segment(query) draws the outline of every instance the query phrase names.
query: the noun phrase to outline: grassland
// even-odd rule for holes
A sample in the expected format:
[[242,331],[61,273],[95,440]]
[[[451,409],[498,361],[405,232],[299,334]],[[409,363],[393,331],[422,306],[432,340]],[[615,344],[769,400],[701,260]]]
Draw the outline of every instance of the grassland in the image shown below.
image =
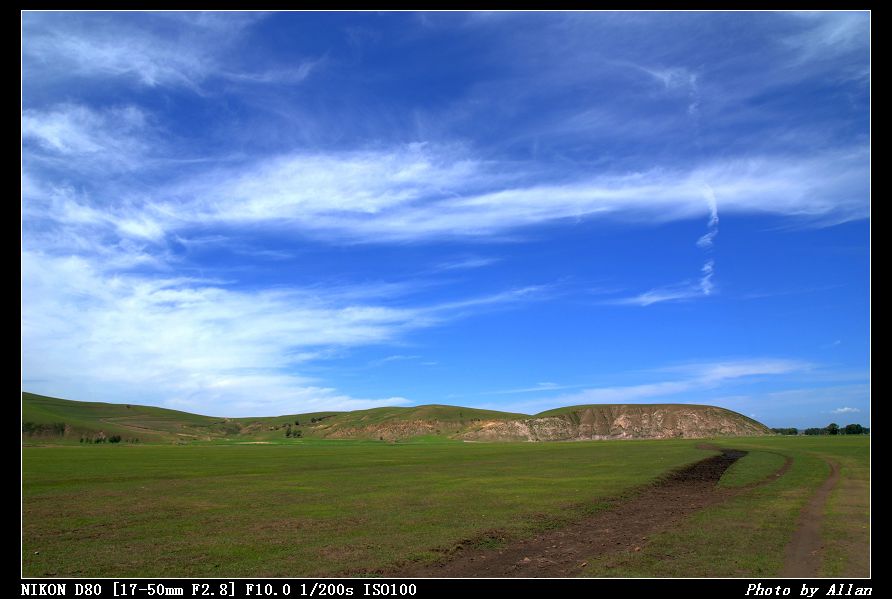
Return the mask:
[[[459,544],[492,547],[545,529],[569,524],[675,469],[709,455],[694,439],[533,443],[464,443],[450,439],[435,428],[524,416],[439,405],[237,419],[216,418],[145,406],[75,402],[26,394],[22,420],[57,432],[62,421],[65,434],[23,435],[23,574],[30,576],[280,576],[370,574],[406,563],[436,561]],[[650,539],[638,552],[590,558],[586,572],[590,576],[777,576],[801,508],[829,473],[828,460],[840,465],[840,479],[825,508],[822,576],[854,576],[868,574],[869,520],[869,441],[868,437],[724,438],[713,443],[749,451],[719,481],[729,499]],[[340,431],[389,423],[439,422],[396,442],[322,439],[335,420]],[[140,439],[140,443],[85,444],[78,439],[99,433]],[[793,460],[783,477],[761,484],[788,460]],[[576,416],[584,405],[542,414]],[[283,435],[289,429],[303,431],[301,437]]]
[[84,435],[92,436],[101,433],[108,436],[118,435],[125,439],[137,439],[141,442],[157,443],[195,440],[213,437],[223,437],[238,431],[229,420],[155,407],[126,404],[115,404],[96,402],[79,402],[27,393],[23,393],[22,412],[22,422],[42,425],[65,424],[65,435],[37,436],[25,440],[34,443],[77,444]]
[[[576,406],[530,415],[447,405],[378,408],[348,412],[318,412],[267,417],[221,418],[141,405],[81,402],[23,393],[23,444],[30,445],[93,443],[115,437],[126,443],[169,443],[182,444],[231,440],[280,442],[284,440],[340,438],[400,441],[419,437],[449,439],[496,441],[542,440],[577,440],[619,436],[644,438],[665,437],[699,437],[715,435],[735,435],[748,436],[769,433],[768,428],[742,415],[716,407],[673,404],[602,405]],[[613,426],[619,417],[623,426]]]
[[23,572],[29,576],[293,576],[371,572],[408,560],[434,560],[461,541],[488,543],[571,522],[600,504],[677,467],[708,455],[692,441],[640,441],[531,444],[401,443],[308,440],[278,445],[191,445],[187,446],[111,445],[23,448]]
[[[586,574],[595,577],[614,576],[708,576],[755,577],[778,576],[783,565],[784,551],[796,526],[800,510],[829,473],[827,459],[839,463],[841,478],[824,513],[823,537],[825,544],[820,576],[865,576],[869,574],[869,439],[862,436],[774,437],[754,439],[735,439],[729,444],[750,453],[727,471],[720,484],[728,489],[744,487],[740,493],[723,503],[703,510],[682,526],[654,537],[641,551],[591,559]],[[793,459],[789,472],[769,483],[748,488],[782,466],[787,456]]]
[[23,394],[23,422],[49,427],[57,423],[65,425],[65,434],[59,435],[55,430],[47,434],[26,435],[24,442],[28,444],[79,444],[82,437],[119,435],[125,440],[137,440],[143,443],[180,443],[233,440],[254,441],[283,441],[285,430],[301,431],[301,438],[320,438],[334,423],[337,429],[347,429],[392,423],[397,426],[401,423],[417,421],[437,422],[447,426],[484,420],[506,420],[530,417],[522,414],[443,405],[427,405],[411,407],[387,407],[349,412],[330,411],[262,417],[228,418],[206,416],[162,408],[141,405],[75,401],[27,393]]

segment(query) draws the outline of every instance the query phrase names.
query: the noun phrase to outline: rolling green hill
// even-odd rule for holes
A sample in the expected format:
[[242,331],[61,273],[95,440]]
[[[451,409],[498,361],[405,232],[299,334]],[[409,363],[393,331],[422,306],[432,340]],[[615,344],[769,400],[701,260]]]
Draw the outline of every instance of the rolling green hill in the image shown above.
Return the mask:
[[756,436],[770,433],[765,426],[740,414],[719,407],[687,404],[603,404],[566,407],[530,415],[445,405],[428,405],[409,407],[387,407],[347,412],[320,412],[269,417],[229,418],[212,417],[149,406],[74,401],[22,393],[23,442],[36,444],[93,442],[152,443],[184,443],[204,441],[253,442],[300,442],[310,439],[360,439],[384,441],[417,440],[498,441],[543,441],[630,438],[696,438],[722,436]]
[[[58,437],[77,442],[82,437],[100,438],[118,435],[125,441],[137,439],[141,442],[167,442],[179,439],[188,440],[210,439],[238,432],[239,427],[233,426],[228,419],[208,417],[169,409],[131,404],[115,404],[95,402],[81,402],[23,393],[22,398],[22,413],[23,433],[29,423],[33,424],[31,437],[46,440]],[[64,425],[64,435],[58,435],[59,425]]]

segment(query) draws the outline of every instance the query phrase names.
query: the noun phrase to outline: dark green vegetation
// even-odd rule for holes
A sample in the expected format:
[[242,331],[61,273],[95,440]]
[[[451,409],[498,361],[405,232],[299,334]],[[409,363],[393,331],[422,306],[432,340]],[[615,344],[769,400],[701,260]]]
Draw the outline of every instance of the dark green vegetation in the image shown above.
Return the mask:
[[72,401],[23,393],[23,441],[27,444],[65,444],[106,442],[114,436],[125,442],[186,444],[199,441],[262,442],[289,442],[305,439],[363,439],[383,441],[401,441],[411,439],[448,439],[472,441],[546,441],[627,438],[700,438],[718,436],[750,436],[768,434],[769,430],[759,423],[735,412],[711,406],[668,404],[612,404],[573,406],[530,415],[442,405],[428,405],[412,407],[388,407],[349,412],[324,412],[255,418],[217,418],[160,408],[135,405]]
[[844,427],[840,427],[837,423],[830,423],[829,425],[823,428],[807,428],[802,432],[806,435],[864,435],[869,434],[869,428],[863,426],[859,424],[849,424]]
[[825,576],[865,576],[869,574],[869,438],[862,436],[826,436],[822,437],[775,437],[755,439],[735,439],[730,445],[750,452],[726,472],[720,484],[726,488],[745,487],[762,480],[781,467],[788,456],[794,459],[788,472],[767,484],[745,488],[728,501],[704,510],[676,529],[657,535],[638,552],[591,559],[586,572],[588,576],[656,577],[697,576],[756,577],[777,576],[783,566],[784,552],[796,526],[799,513],[812,494],[827,477],[830,470],[826,460],[840,464],[840,478],[825,509],[822,533],[825,544],[820,575]]
[[300,440],[274,445],[195,444],[187,446],[133,445],[97,445],[23,448],[23,569],[25,576],[297,576],[369,573],[410,560],[434,560],[463,541],[490,546],[546,528],[570,524],[588,512],[675,468],[710,455],[691,440],[498,444],[444,442],[402,443]]

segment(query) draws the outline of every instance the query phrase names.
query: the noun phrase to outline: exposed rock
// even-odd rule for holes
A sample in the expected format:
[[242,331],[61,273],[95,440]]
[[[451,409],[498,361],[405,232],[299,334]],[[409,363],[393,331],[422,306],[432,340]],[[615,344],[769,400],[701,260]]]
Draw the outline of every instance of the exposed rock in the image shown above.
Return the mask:
[[667,404],[659,405],[613,404],[584,406],[551,415],[547,414],[519,419],[500,419],[465,421],[410,420],[392,420],[361,426],[343,426],[336,422],[316,431],[327,438],[371,438],[392,441],[424,435],[440,435],[467,441],[556,441],[622,439],[700,438],[730,436],[757,436],[771,433],[764,425],[726,409],[710,406]]

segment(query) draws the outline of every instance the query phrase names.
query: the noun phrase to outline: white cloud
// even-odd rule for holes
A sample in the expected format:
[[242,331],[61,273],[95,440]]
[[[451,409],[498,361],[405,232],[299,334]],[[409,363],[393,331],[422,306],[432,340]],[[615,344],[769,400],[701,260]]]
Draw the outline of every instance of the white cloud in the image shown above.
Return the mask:
[[842,407],[832,410],[832,413],[837,414],[859,413],[861,410],[857,408],[851,407]]
[[634,66],[662,83],[666,90],[672,92],[679,92],[687,95],[688,99],[687,111],[690,116],[697,117],[701,101],[698,80],[698,75],[683,67],[657,68],[650,68],[634,65]]
[[39,156],[55,159],[55,166],[65,169],[83,169],[95,172],[106,172],[110,170],[129,170],[144,166],[143,156],[148,150],[147,142],[151,134],[144,111],[134,106],[126,106],[97,110],[75,104],[59,104],[48,110],[27,109],[22,114],[22,136],[24,141],[36,144]]
[[375,360],[369,362],[369,366],[376,367],[389,363],[403,361],[412,361],[420,359],[422,356],[414,355],[394,354]]
[[[866,157],[862,151],[821,155],[806,159],[767,158],[717,163],[690,171],[653,170],[649,172],[577,176],[560,182],[531,184],[528,179],[538,174],[508,163],[481,160],[460,148],[414,144],[386,150],[326,153],[299,153],[264,159],[248,166],[212,169],[147,194],[126,189],[126,203],[107,211],[119,210],[112,223],[122,234],[157,239],[173,232],[187,239],[189,229],[211,225],[262,226],[299,231],[339,242],[384,242],[506,235],[521,228],[563,220],[611,218],[652,223],[708,216],[709,245],[717,232],[716,194],[722,198],[723,212],[743,214],[768,213],[814,223],[835,223],[867,216]],[[38,112],[27,134],[50,146],[68,149],[102,147],[126,155],[100,131],[77,128],[79,141],[66,144],[48,123],[54,119]],[[691,289],[656,289],[638,300],[643,303],[666,297],[689,297]],[[706,267],[696,288],[712,291],[711,267]]]
[[[686,282],[670,286],[653,289],[633,297],[617,299],[607,302],[616,305],[628,305],[647,306],[662,302],[688,300],[712,295],[715,288],[713,280],[715,273],[715,260],[710,258],[702,265],[700,278],[696,283]],[[700,237],[697,242],[697,246],[707,250],[712,250],[718,231],[719,218],[717,203],[714,190],[708,183],[703,183],[703,195],[707,202],[709,209],[709,219],[707,225],[707,233]]]
[[472,256],[438,264],[435,269],[440,271],[463,270],[475,269],[480,268],[494,264],[500,261],[500,258],[490,257]]
[[349,397],[298,373],[303,364],[330,349],[389,343],[409,331],[438,324],[461,315],[468,309],[522,301],[532,293],[525,290],[420,307],[395,308],[373,303],[372,296],[350,298],[320,289],[233,290],[221,285],[192,279],[120,274],[103,270],[86,258],[54,256],[26,250],[23,254],[23,370],[26,379],[44,381],[34,391],[50,392],[61,388],[68,397],[135,401],[134,392],[154,404],[196,407],[213,405],[220,415],[247,415],[280,410],[294,412],[312,409],[350,409],[407,402],[404,398],[365,399]]
[[601,303],[611,305],[628,305],[645,307],[663,302],[682,301],[702,297],[703,294],[699,284],[688,283],[674,286],[652,289],[635,296],[630,297],[607,300]]
[[182,85],[194,88],[212,68],[210,58],[202,46],[181,41],[158,38],[133,29],[122,32],[117,29],[84,32],[64,30],[42,30],[30,37],[23,47],[24,55],[39,71],[31,76],[39,75],[43,71],[64,76],[99,77],[129,77],[146,86],[169,85]]
[[807,369],[809,365],[799,361],[779,359],[748,359],[696,364],[670,369],[687,375],[679,379],[631,386],[607,387],[587,389],[579,393],[555,398],[551,401],[555,406],[591,403],[604,403],[633,402],[648,398],[672,396],[687,392],[718,387],[725,382],[759,376],[773,376],[794,373]]
[[705,297],[711,295],[714,289],[714,284],[712,281],[713,275],[714,277],[715,264],[714,260],[710,259],[702,266],[701,271],[702,275],[699,281],[699,286],[700,290]]
[[718,207],[714,189],[706,182],[703,187],[703,193],[709,207],[709,220],[707,226],[707,233],[700,237],[697,242],[697,246],[708,249],[713,247],[715,238],[718,233],[719,218],[718,213]]
[[709,296],[713,294],[715,287],[713,280],[715,269],[715,263],[713,259],[708,259],[701,268],[701,277],[696,281],[688,281],[673,285],[655,288],[634,296],[606,300],[601,303],[608,305],[626,305],[646,307],[659,303],[691,300]]
[[25,41],[23,49],[29,80],[58,82],[74,78],[103,80],[114,79],[128,79],[146,87],[184,87],[200,94],[206,93],[202,86],[207,79],[220,78],[236,83],[267,84],[293,84],[302,82],[320,65],[323,59],[306,60],[293,67],[248,71],[235,70],[231,65],[234,59],[231,51],[250,27],[267,15],[257,12],[168,13],[143,13],[138,23],[121,16],[111,20],[96,14],[82,13],[78,15],[30,12],[23,17]]
[[784,42],[798,53],[796,62],[821,61],[850,52],[860,50],[864,51],[866,56],[870,24],[870,14],[865,11],[829,11],[825,12],[805,12],[795,13],[801,22],[808,26],[804,31],[787,37]]
[[534,386],[530,387],[506,389],[506,390],[491,391],[484,394],[491,395],[519,394],[543,392],[582,387],[582,385],[563,385],[552,382],[541,382]]
[[232,72],[222,71],[216,74],[222,77],[239,82],[263,84],[296,84],[301,82],[308,78],[315,69],[321,64],[322,60],[308,60],[301,63],[295,67],[280,69],[273,69],[265,71],[249,72]]
[[721,198],[725,213],[765,213],[819,221],[824,218],[835,222],[866,217],[866,157],[862,151],[803,159],[767,158],[717,163],[688,172],[655,170],[639,173],[594,175],[550,184],[523,184],[523,170],[516,165],[482,161],[454,149],[416,145],[387,151],[351,152],[339,154],[300,154],[284,156],[238,170],[218,171],[185,181],[169,192],[177,198],[178,215],[187,222],[274,223],[327,237],[360,241],[385,241],[490,235],[560,219],[611,218],[664,222],[707,215],[711,233],[718,223],[714,204],[703,203],[704,185]]

